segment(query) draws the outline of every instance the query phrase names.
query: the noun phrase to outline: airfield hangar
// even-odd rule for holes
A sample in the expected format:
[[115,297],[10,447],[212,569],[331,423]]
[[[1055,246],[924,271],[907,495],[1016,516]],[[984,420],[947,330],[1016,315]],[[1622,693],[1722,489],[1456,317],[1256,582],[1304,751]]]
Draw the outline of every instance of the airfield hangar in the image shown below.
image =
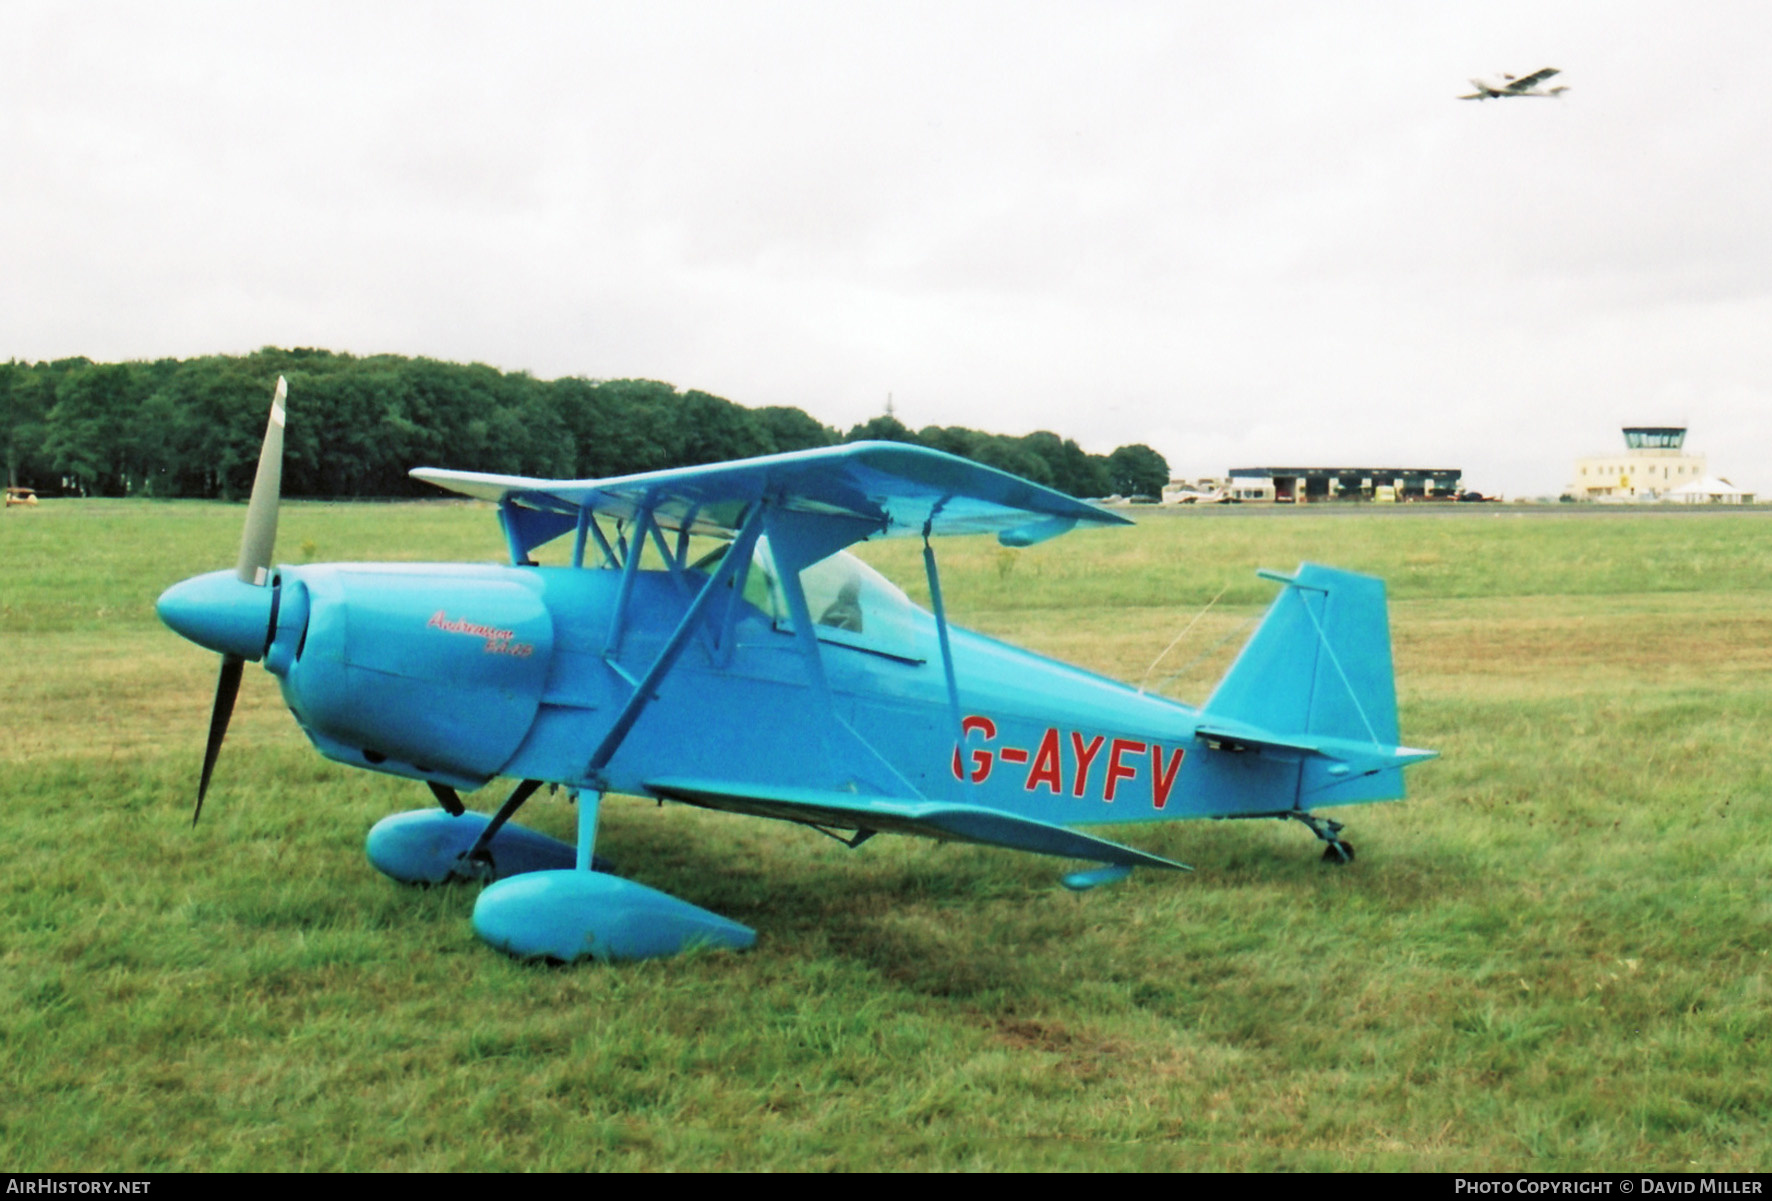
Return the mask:
[[1685,452],[1682,446],[1688,429],[1674,426],[1623,426],[1625,450],[1577,459],[1574,477],[1565,493],[1573,499],[1611,503],[1660,500],[1681,487],[1706,479],[1706,457]]
[[1243,467],[1230,469],[1228,494],[1231,499],[1247,502],[1291,503],[1456,501],[1461,492],[1462,470],[1458,468],[1396,467]]

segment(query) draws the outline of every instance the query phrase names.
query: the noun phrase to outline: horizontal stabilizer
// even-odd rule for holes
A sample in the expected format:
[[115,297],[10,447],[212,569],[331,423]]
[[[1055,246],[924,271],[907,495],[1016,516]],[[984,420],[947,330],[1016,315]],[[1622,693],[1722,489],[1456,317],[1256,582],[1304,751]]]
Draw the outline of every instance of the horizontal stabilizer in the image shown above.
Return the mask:
[[994,846],[1107,864],[1193,870],[1186,865],[1067,828],[984,807],[944,802],[820,790],[685,779],[648,780],[646,789],[658,796],[704,807],[836,828],[910,834]]
[[1239,750],[1275,749],[1331,760],[1330,774],[1354,776],[1405,766],[1437,757],[1436,751],[1313,735],[1281,735],[1242,723],[1225,721],[1203,723],[1196,731],[1199,737],[1218,749]]

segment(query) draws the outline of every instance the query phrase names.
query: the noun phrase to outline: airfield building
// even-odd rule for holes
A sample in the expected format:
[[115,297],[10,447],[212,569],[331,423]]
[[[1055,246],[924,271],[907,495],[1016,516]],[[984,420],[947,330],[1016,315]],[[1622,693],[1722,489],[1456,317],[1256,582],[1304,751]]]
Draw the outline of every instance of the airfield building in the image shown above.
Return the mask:
[[1247,467],[1230,469],[1229,492],[1232,499],[1245,502],[1294,503],[1452,501],[1459,496],[1463,472],[1457,468],[1391,467]]
[[1598,455],[1576,460],[1574,478],[1566,491],[1573,499],[1613,503],[1660,500],[1684,486],[1707,478],[1706,457],[1683,451],[1686,427],[1658,426],[1624,427],[1625,452]]

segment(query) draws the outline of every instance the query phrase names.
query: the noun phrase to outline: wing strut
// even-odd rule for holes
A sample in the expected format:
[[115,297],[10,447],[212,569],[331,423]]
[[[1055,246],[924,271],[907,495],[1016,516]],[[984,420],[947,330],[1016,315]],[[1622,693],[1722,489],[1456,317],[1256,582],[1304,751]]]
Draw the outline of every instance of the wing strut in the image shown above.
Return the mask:
[[[757,505],[747,517],[733,546],[697,594],[675,630],[634,690],[621,712],[592,755],[586,774],[594,780],[598,779],[653,696],[657,685],[673,666],[698,626],[711,598],[725,588],[741,564],[748,564],[756,541],[762,529],[764,505]],[[641,533],[637,530],[629,564],[638,562]],[[622,604],[626,603],[625,589]]]
[[518,566],[529,565],[534,562],[529,556],[524,546],[518,529],[516,512],[518,507],[513,496],[506,496],[500,503],[500,513],[501,525],[506,535],[507,547],[512,564]]
[[[611,661],[619,651],[625,628],[626,615],[641,557],[646,527],[652,521],[649,504],[642,504],[636,513],[634,535],[631,540],[622,540],[622,573],[617,599],[604,649],[604,658]],[[622,536],[618,527],[618,539]]]
[[582,568],[583,564],[589,527],[593,519],[593,512],[587,507],[581,507],[576,520],[574,544],[571,563],[574,568]]
[[930,591],[950,708],[957,757],[963,747],[964,731],[955,670],[951,653],[949,631],[940,587],[935,555],[929,540],[930,523],[926,523],[924,530],[924,563]]
[[684,565],[677,554],[669,547],[656,521],[648,520],[647,527],[653,542],[673,582],[685,596],[689,595],[690,587],[684,575]]
[[599,552],[602,557],[602,566],[612,568],[620,566],[616,556],[601,528],[591,507],[580,507],[577,519],[572,565],[578,569],[584,566],[587,536],[594,538]]

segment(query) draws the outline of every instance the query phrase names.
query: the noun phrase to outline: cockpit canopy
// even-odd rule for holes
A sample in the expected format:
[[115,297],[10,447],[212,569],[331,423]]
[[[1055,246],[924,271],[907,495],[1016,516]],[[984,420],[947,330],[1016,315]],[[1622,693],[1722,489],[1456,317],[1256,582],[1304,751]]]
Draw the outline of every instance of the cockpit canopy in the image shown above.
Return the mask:
[[[799,577],[818,640],[916,662],[929,658],[926,641],[933,636],[933,618],[876,570],[847,552],[837,552],[803,569]],[[744,600],[762,612],[779,631],[792,632],[793,619],[766,536],[758,538],[743,588]],[[722,545],[695,564],[696,569],[710,573],[730,547]]]

